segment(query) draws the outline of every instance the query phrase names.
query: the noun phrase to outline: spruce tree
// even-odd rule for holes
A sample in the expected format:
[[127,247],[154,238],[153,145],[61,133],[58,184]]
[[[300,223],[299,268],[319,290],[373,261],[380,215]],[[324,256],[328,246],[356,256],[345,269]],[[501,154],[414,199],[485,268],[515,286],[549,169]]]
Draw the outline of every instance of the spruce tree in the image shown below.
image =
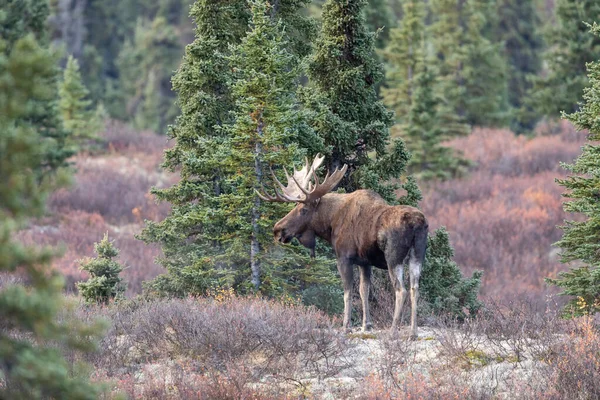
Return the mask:
[[94,245],[97,258],[86,258],[79,261],[80,269],[86,271],[90,274],[90,278],[86,281],[76,283],[80,293],[86,302],[90,304],[109,304],[110,301],[122,295],[125,290],[125,286],[122,279],[119,275],[124,268],[114,258],[119,255],[119,251],[108,238],[106,233],[102,240]]
[[600,38],[590,33],[586,23],[600,20],[600,3],[593,0],[558,0],[555,9],[555,23],[549,24],[546,33],[547,50],[543,53],[543,61],[545,65],[545,73],[533,79],[534,86],[529,93],[531,105],[536,110],[538,114],[554,118],[558,117],[562,111],[571,113],[577,110],[581,94],[588,81],[586,74],[586,64],[600,58]]
[[[235,237],[220,239],[224,244],[224,260],[239,260],[237,264],[250,264],[253,287],[258,290],[262,280],[273,284],[277,274],[295,267],[309,263],[306,252],[294,251],[287,248],[273,250],[272,225],[290,207],[276,203],[263,203],[254,191],[271,181],[267,166],[288,166],[300,161],[308,148],[313,151],[321,147],[319,139],[306,124],[302,114],[298,112],[295,94],[298,76],[297,60],[286,48],[288,44],[283,37],[283,25],[274,23],[270,14],[272,9],[265,0],[250,1],[252,14],[249,33],[233,51],[229,61],[236,70],[232,94],[236,103],[232,123],[225,127],[228,137],[222,159],[223,183],[224,192],[218,197],[226,230],[239,232]],[[264,288],[263,293],[275,293],[277,288]]]
[[173,26],[168,25],[166,19],[159,17],[153,21],[147,21],[139,19],[132,38],[125,41],[117,61],[120,73],[120,85],[126,100],[127,119],[131,120],[137,129],[147,129],[162,133],[166,128],[168,124],[172,123],[178,111],[175,105],[175,96],[171,89],[170,77],[172,73],[177,67],[180,60],[180,52],[179,39]]
[[490,41],[488,32],[492,15],[489,0],[432,0],[431,5],[431,14],[435,17],[431,27],[433,45],[437,54],[441,80],[440,95],[444,98],[448,108],[446,112],[458,115],[471,125],[494,126],[507,126],[510,117],[507,88],[507,66],[500,50],[501,44]]
[[94,139],[97,133],[101,128],[101,122],[96,117],[94,110],[91,109],[91,102],[87,88],[83,85],[78,62],[74,57],[70,56],[68,59],[64,74],[63,80],[59,87],[59,93],[60,97],[59,106],[64,128],[68,130],[70,134],[67,143],[79,147],[83,145],[85,140]]
[[[87,326],[70,318],[64,318],[69,306],[62,295],[63,279],[48,267],[54,253],[50,250],[24,246],[13,239],[17,230],[23,227],[30,217],[39,216],[43,213],[46,195],[53,187],[47,179],[40,184],[36,172],[45,161],[44,143],[34,124],[27,125],[22,122],[33,105],[53,100],[56,92],[46,83],[55,76],[54,56],[37,44],[32,33],[11,44],[9,52],[0,51],[0,177],[0,274],[18,272],[27,281],[27,287],[19,284],[7,285],[0,288],[0,381],[0,399],[44,399],[49,398],[96,399],[100,389],[81,376],[75,377],[60,350],[87,350],[93,345],[99,326]],[[5,50],[9,43],[0,39],[0,49]]]
[[428,37],[425,22],[426,11],[424,3],[420,1],[405,1],[403,5],[402,11],[403,18],[399,27],[392,30],[390,43],[383,53],[388,63],[386,87],[382,91],[385,103],[395,111],[397,123],[392,129],[392,136],[402,138],[411,154],[408,171],[422,178],[447,178],[457,174],[465,162],[450,149],[440,144],[451,137],[468,133],[468,126],[460,123],[457,117],[444,106],[444,100],[439,94],[439,79],[432,66],[436,63],[427,54]]
[[474,126],[490,126],[503,127],[508,125],[511,117],[508,96],[508,65],[502,54],[502,43],[494,42],[490,39],[490,28],[495,18],[495,11],[490,0],[468,0],[464,6],[466,25],[464,40],[465,56],[461,65],[459,82],[465,85],[466,96],[458,101],[459,110],[464,109],[466,122]]
[[[52,74],[48,74],[44,76],[45,81],[40,83],[48,88],[53,94],[42,99],[31,99],[27,106],[26,111],[20,114],[16,123],[21,126],[31,127],[36,130],[44,144],[42,149],[44,156],[38,168],[38,181],[49,178],[54,180],[58,172],[62,172],[67,165],[66,159],[74,153],[66,144],[68,133],[63,127],[58,110],[58,83],[60,71],[58,67],[58,58],[53,55],[54,59],[49,63],[54,69]],[[1,50],[5,57],[10,53],[13,47],[18,40],[28,35],[33,35],[41,46],[50,54],[48,34],[46,26],[46,20],[49,14],[48,0],[17,1],[0,0],[0,37],[5,41]]]
[[443,315],[462,320],[467,316],[466,309],[471,317],[478,312],[482,305],[477,296],[481,282],[482,271],[475,271],[470,278],[464,278],[457,264],[453,261],[454,253],[447,231],[442,227],[434,232],[429,238],[425,264],[423,268],[420,289],[421,296],[425,301],[427,311],[437,315]]
[[398,186],[389,179],[398,178],[404,171],[409,155],[400,139],[395,140],[391,144],[389,130],[393,123],[393,115],[378,98],[376,88],[383,77],[382,67],[374,55],[375,34],[366,30],[364,12],[365,0],[328,0],[323,7],[323,20],[321,33],[316,42],[314,54],[310,58],[308,74],[310,83],[303,100],[312,113],[311,124],[323,139],[328,149],[327,156],[328,169],[332,170],[344,164],[348,164],[348,173],[339,186],[349,192],[362,188],[374,189],[391,202],[396,202],[394,191]]
[[383,49],[389,40],[391,28],[396,25],[393,19],[393,14],[388,0],[369,0],[368,5],[365,9],[365,18],[368,31],[375,32],[377,33],[375,45],[378,49]]
[[412,102],[412,98],[415,88],[415,77],[418,66],[423,65],[426,54],[426,44],[428,40],[425,23],[426,12],[425,5],[422,1],[414,1],[410,0],[402,2],[402,13],[403,17],[398,27],[391,30],[389,43],[383,53],[387,65],[386,80],[386,88],[382,89],[383,100],[386,105],[394,110],[397,120],[401,121],[408,115]]
[[[562,294],[573,296],[565,309],[567,315],[593,314],[600,311],[600,147],[597,143],[600,138],[600,122],[598,118],[600,111],[600,60],[588,64],[588,73],[589,85],[584,91],[580,111],[563,116],[570,121],[579,129],[588,131],[588,142],[582,149],[582,153],[573,164],[560,164],[573,174],[565,179],[557,179],[558,184],[568,189],[564,196],[570,199],[564,203],[564,211],[582,214],[586,219],[577,221],[567,221],[561,228],[564,232],[562,238],[555,245],[561,249],[561,261],[566,264],[577,260],[582,264],[558,275],[558,279],[548,279],[549,282],[562,288]],[[590,29],[595,36],[600,36],[600,26],[595,23]]]
[[540,34],[541,22],[533,0],[500,0],[495,3],[496,23],[493,32],[494,43],[503,43],[504,56],[508,62],[508,98],[511,106],[515,111],[510,125],[514,131],[519,133],[532,129],[537,117],[530,105],[525,105],[529,90],[532,84],[530,77],[539,74],[541,67],[541,53],[543,42]]
[[215,151],[226,138],[221,128],[231,120],[230,112],[235,104],[228,84],[233,78],[228,59],[229,44],[238,44],[245,32],[247,18],[244,0],[233,0],[217,3],[207,0],[195,2],[191,10],[191,15],[196,25],[196,39],[186,49],[182,64],[173,78],[173,88],[178,94],[178,102],[181,112],[167,134],[175,140],[175,146],[165,152],[164,167],[172,171],[179,170],[180,180],[174,187],[153,191],[159,200],[169,202],[172,206],[172,211],[166,219],[158,223],[149,222],[140,237],[145,241],[161,243],[164,255],[160,262],[169,272],[157,278],[148,288],[153,291],[178,295],[190,293],[202,294],[212,287],[231,282],[231,271],[223,267],[213,259],[223,251],[218,239],[222,232],[223,219],[218,208],[217,199],[222,192],[222,172],[219,168],[221,161],[220,155]]
[[[276,170],[280,162],[289,165],[303,153],[311,156],[319,150],[315,138],[302,119],[293,102],[293,62],[288,58],[306,50],[299,37],[303,25],[293,7],[301,7],[302,2],[280,1],[278,9],[272,8],[268,11],[272,20],[269,25],[257,9],[263,2],[254,2],[254,17],[262,26],[253,25],[244,42],[248,25],[248,2],[239,0],[216,3],[206,0],[194,3],[192,14],[196,21],[196,40],[187,47],[183,63],[173,80],[182,112],[168,134],[177,140],[175,146],[165,152],[165,167],[180,170],[181,181],[173,187],[154,191],[159,198],[174,205],[171,214],[160,223],[149,223],[141,236],[144,241],[161,243],[165,255],[161,262],[169,271],[154,282],[148,289],[175,295],[202,294],[214,286],[233,286],[242,290],[256,288],[257,267],[253,278],[250,269],[253,260],[262,262],[260,291],[273,294],[288,284],[294,286],[294,273],[286,281],[270,276],[274,263],[290,265],[291,259],[286,250],[266,246],[273,241],[263,229],[284,213],[280,205],[257,205],[253,190],[256,186],[255,160],[262,169],[269,165]],[[262,99],[269,112],[260,120],[268,142],[256,141],[256,119],[262,113],[248,112],[249,108],[260,106],[257,99]],[[329,277],[329,271],[317,269],[313,272],[301,268],[298,281],[318,280],[319,270]],[[258,88],[251,87],[253,74],[262,79]],[[275,32],[283,27],[270,26],[279,22],[285,25],[285,36]],[[265,149],[255,156],[258,143]],[[288,29],[287,16],[296,29]],[[270,251],[283,252],[278,255],[269,255]],[[256,211],[265,218],[254,217]],[[284,47],[283,39],[291,44]],[[280,154],[270,153],[279,148]]]
[[408,172],[422,179],[447,179],[461,174],[468,164],[467,160],[463,159],[455,150],[441,144],[452,137],[447,135],[449,131],[440,115],[442,100],[436,90],[437,78],[428,62],[419,65],[414,80],[414,91],[412,95],[412,102],[408,114],[399,125],[402,137],[411,153],[411,157],[408,166]]

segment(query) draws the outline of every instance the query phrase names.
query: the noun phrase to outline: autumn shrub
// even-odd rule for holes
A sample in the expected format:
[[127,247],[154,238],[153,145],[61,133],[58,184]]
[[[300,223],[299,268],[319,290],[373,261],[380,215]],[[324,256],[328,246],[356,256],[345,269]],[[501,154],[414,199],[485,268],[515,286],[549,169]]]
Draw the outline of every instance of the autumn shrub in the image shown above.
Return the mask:
[[232,296],[221,301],[209,298],[165,299],[146,301],[133,301],[107,308],[96,308],[94,313],[88,315],[83,309],[81,319],[91,318],[95,314],[102,315],[112,322],[111,328],[101,344],[103,350],[93,361],[97,368],[115,373],[128,365],[162,359],[175,359],[179,357],[190,357],[196,362],[199,369],[212,369],[225,373],[231,364],[252,366],[253,378],[275,373],[282,378],[295,376],[300,371],[323,377],[332,376],[347,364],[342,354],[349,346],[345,337],[334,329],[334,322],[323,313],[312,308],[294,306],[256,298],[243,298]]
[[447,227],[455,252],[455,261],[466,274],[479,270],[483,270],[481,295],[510,299],[524,292],[542,295],[548,290],[543,278],[547,276],[554,276],[565,267],[558,262],[558,250],[551,245],[560,238],[561,233],[557,228],[568,216],[561,208],[561,189],[553,180],[565,174],[559,165],[559,161],[571,161],[578,154],[584,136],[574,133],[570,125],[562,124],[559,131],[530,138],[515,135],[506,130],[477,129],[469,136],[455,139],[449,144],[462,150],[464,155],[475,164],[472,170],[465,178],[433,183],[424,186],[421,207],[428,217],[431,230],[443,226]]
[[595,399],[600,398],[600,325],[597,318],[588,316],[575,319],[566,332],[562,332],[560,340],[548,346],[549,350],[543,359],[546,365],[542,378],[545,385],[542,392],[537,393],[547,399],[556,400]]
[[69,210],[79,210],[91,213],[98,213],[111,223],[127,223],[140,222],[145,219],[163,218],[169,208],[164,205],[158,206],[149,191],[156,182],[144,171],[133,167],[125,163],[112,163],[108,160],[96,160],[90,159],[77,162],[77,171],[72,188],[59,190],[51,196],[49,204],[52,210],[63,213]]
[[104,130],[100,135],[103,140],[104,149],[111,152],[131,154],[132,153],[157,154],[162,158],[163,150],[168,147],[167,138],[163,135],[159,135],[149,131],[139,131],[124,123],[116,120],[108,120]]
[[492,396],[453,376],[447,375],[442,379],[437,381],[431,377],[425,374],[417,372],[410,372],[397,379],[390,382],[383,379],[374,374],[369,376],[361,386],[356,398],[367,400],[409,399],[424,400],[435,400],[478,399],[491,399]]
[[[178,360],[165,364],[152,364],[146,365],[137,373],[126,373],[113,380],[114,385],[113,392],[104,398],[112,399],[124,394],[130,399],[145,399],[168,400],[180,399],[219,400],[246,399],[261,400],[286,398],[285,393],[268,384],[262,385],[250,382],[252,376],[244,366],[231,365],[223,372],[212,370],[200,371],[194,363],[188,360]],[[111,380],[104,372],[98,372],[94,374],[95,379]]]
[[520,300],[501,302],[488,300],[485,305],[485,311],[477,317],[476,332],[485,337],[487,346],[497,359],[518,362],[528,359],[532,361],[538,361],[545,358],[553,345],[560,341],[560,333],[567,329],[568,323],[560,318],[559,310],[560,306],[550,299],[544,304],[529,300]]

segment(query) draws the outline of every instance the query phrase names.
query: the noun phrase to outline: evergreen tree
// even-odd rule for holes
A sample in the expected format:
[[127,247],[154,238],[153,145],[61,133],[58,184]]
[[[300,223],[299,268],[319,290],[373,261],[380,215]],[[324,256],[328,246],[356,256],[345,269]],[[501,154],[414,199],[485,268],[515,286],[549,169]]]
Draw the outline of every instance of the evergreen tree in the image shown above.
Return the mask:
[[96,138],[96,134],[101,128],[101,122],[97,119],[94,111],[90,109],[92,101],[88,98],[89,92],[82,82],[78,63],[76,59],[70,56],[65,69],[63,80],[59,87],[59,93],[60,97],[59,106],[64,127],[70,133],[68,143],[81,146],[86,139],[92,139]]
[[465,13],[467,28],[465,32],[465,58],[462,64],[460,73],[466,90],[466,97],[459,100],[459,110],[464,109],[466,122],[474,126],[495,126],[502,127],[508,125],[511,117],[508,98],[508,65],[502,54],[502,43],[495,43],[490,40],[490,25],[493,26],[494,12],[491,0],[471,0],[466,2]]
[[555,9],[555,23],[549,25],[546,35],[547,49],[543,56],[546,72],[540,76],[532,78],[534,85],[530,92],[531,104],[538,114],[550,117],[556,117],[563,111],[571,113],[577,110],[581,94],[588,81],[586,74],[586,64],[600,58],[600,38],[590,33],[586,23],[600,20],[600,3],[593,0],[558,0]]
[[344,164],[348,164],[348,173],[339,186],[349,192],[362,188],[369,188],[378,192],[389,201],[396,201],[394,190],[398,187],[390,179],[399,177],[403,172],[409,157],[402,141],[398,139],[390,145],[389,129],[393,123],[393,115],[378,99],[376,87],[383,77],[382,65],[374,57],[374,33],[369,33],[365,26],[364,8],[367,3],[363,0],[328,0],[323,7],[323,23],[321,32],[310,60],[308,74],[311,86],[305,91],[304,101],[312,113],[311,124],[323,139],[328,149],[328,168],[332,170]]
[[375,46],[380,49],[383,49],[386,45],[390,36],[390,30],[394,25],[392,10],[389,3],[389,0],[369,0],[368,5],[365,9],[365,20],[368,32],[377,32]]
[[401,121],[408,115],[412,102],[412,98],[415,88],[415,77],[418,66],[423,65],[426,52],[425,48],[427,39],[425,21],[426,12],[425,5],[422,1],[414,1],[410,0],[402,2],[402,11],[403,17],[399,26],[391,30],[389,43],[383,53],[388,69],[386,75],[386,88],[382,88],[382,94],[385,104],[394,110],[397,120]]
[[[299,27],[303,25],[291,8],[303,5],[294,1],[280,2],[277,11],[274,7],[269,10],[270,19],[260,12],[263,2],[253,2],[253,23],[247,37],[249,4],[241,0],[216,3],[208,0],[200,0],[191,9],[197,25],[197,39],[187,48],[183,63],[173,81],[182,112],[168,134],[176,139],[176,145],[165,153],[165,166],[172,169],[180,168],[181,181],[171,188],[154,191],[161,200],[168,201],[174,206],[171,215],[159,223],[149,223],[141,236],[146,242],[161,242],[165,256],[161,261],[168,271],[151,285],[150,290],[177,295],[205,293],[210,287],[226,285],[246,290],[256,286],[260,274],[260,290],[264,293],[273,294],[298,281],[320,280],[319,273],[331,278],[331,271],[317,268],[323,260],[317,260],[315,270],[295,269],[296,276],[288,270],[302,263],[296,260],[293,266],[289,250],[268,246],[272,241],[264,226],[272,225],[275,215],[284,214],[281,205],[259,203],[253,191],[262,180],[256,171],[263,173],[266,166],[289,165],[308,149],[310,156],[319,150],[317,138],[302,120],[293,96],[295,61],[291,58],[304,48],[299,42],[300,28],[289,30],[285,16],[293,15],[292,22]],[[273,265],[285,266],[277,276],[271,275]],[[285,36],[278,31],[283,28],[276,23],[285,23]],[[295,249],[297,253],[306,259],[306,252]],[[285,281],[279,277],[287,273],[290,278]],[[286,49],[283,39],[293,44]],[[255,267],[251,278],[250,266]]]
[[172,171],[179,170],[181,180],[173,187],[162,190],[152,190],[158,199],[169,202],[173,207],[169,217],[158,223],[150,222],[140,236],[145,242],[160,242],[164,253],[161,263],[169,273],[157,278],[149,288],[159,292],[180,295],[191,293],[203,293],[214,286],[227,283],[231,271],[221,267],[213,258],[223,252],[218,239],[222,232],[223,219],[215,199],[222,193],[222,171],[218,169],[221,162],[220,155],[215,151],[226,138],[221,128],[231,120],[230,112],[235,105],[228,84],[233,78],[227,57],[230,44],[238,44],[245,32],[247,18],[244,0],[231,0],[220,3],[205,0],[196,2],[190,12],[196,24],[196,39],[186,49],[182,64],[173,79],[173,88],[178,94],[178,102],[182,111],[167,134],[176,141],[175,146],[165,152],[165,167]]
[[436,315],[445,315],[463,320],[466,316],[465,308],[471,316],[476,314],[482,305],[477,296],[481,282],[482,271],[475,271],[471,278],[464,278],[457,264],[453,261],[454,251],[450,244],[449,235],[443,227],[434,232],[429,238],[425,264],[422,273],[420,292],[428,310]]
[[537,75],[541,67],[541,52],[543,43],[539,33],[540,23],[539,17],[533,0],[498,0],[495,6],[495,12],[497,16],[497,21],[493,36],[495,42],[504,44],[504,54],[508,64],[508,96],[510,105],[516,112],[512,119],[511,126],[515,132],[530,130],[534,127],[536,116],[533,109],[525,103],[531,84],[530,76]]
[[49,398],[96,399],[100,389],[82,377],[76,377],[58,349],[79,350],[89,349],[97,336],[98,326],[86,326],[79,322],[68,318],[58,318],[59,313],[63,316],[68,305],[61,293],[63,282],[57,273],[49,271],[48,265],[53,255],[52,251],[23,246],[13,239],[17,230],[23,227],[29,217],[40,216],[44,208],[45,198],[52,187],[47,180],[40,184],[36,172],[45,161],[44,144],[35,126],[23,124],[23,120],[32,105],[52,100],[55,95],[54,88],[45,84],[55,76],[54,59],[47,50],[37,44],[32,33],[12,43],[10,52],[5,53],[8,43],[0,39],[0,136],[0,236],[0,273],[4,274],[18,271],[27,280],[27,287],[17,284],[0,287],[0,373],[2,380],[0,399],[44,399]]
[[2,10],[2,14],[0,14],[0,37],[3,41],[7,52],[11,50],[13,45],[20,39],[29,34],[34,36],[39,45],[46,47],[48,44],[48,33],[46,27],[46,21],[50,12],[49,5],[47,0],[36,0],[22,1],[0,0],[0,10]]
[[125,268],[113,259],[119,255],[119,251],[115,247],[113,242],[109,241],[107,233],[104,238],[93,246],[98,257],[79,260],[80,269],[86,271],[90,274],[90,278],[84,282],[78,282],[77,285],[80,293],[87,303],[94,304],[109,304],[110,301],[120,296],[125,290],[125,286],[119,274]]
[[451,149],[441,146],[442,142],[454,136],[468,133],[468,126],[461,124],[453,113],[441,114],[447,109],[438,93],[439,80],[431,65],[435,64],[427,54],[426,45],[428,38],[426,33],[425,20],[426,10],[423,2],[418,1],[405,1],[403,5],[403,18],[399,28],[393,29],[390,42],[383,55],[388,60],[387,87],[382,90],[385,103],[394,109],[398,123],[392,129],[393,136],[402,138],[411,153],[408,171],[423,178],[447,178],[457,174],[465,161],[456,156]]
[[[233,122],[225,128],[230,139],[226,143],[227,153],[223,152],[222,164],[224,193],[219,197],[220,209],[224,211],[223,219],[227,232],[237,231],[239,235],[229,238],[223,237],[225,260],[238,260],[238,264],[250,262],[253,287],[258,290],[262,275],[271,275],[269,281],[273,281],[274,273],[310,263],[305,252],[276,249],[277,255],[270,254],[272,246],[272,222],[285,213],[289,206],[272,203],[264,204],[253,190],[265,186],[266,165],[286,166],[301,159],[307,149],[319,149],[320,145],[318,138],[307,126],[302,115],[298,113],[295,92],[299,73],[295,57],[287,51],[281,23],[274,24],[270,16],[270,8],[264,0],[251,1],[252,8],[251,29],[229,58],[236,71],[232,93],[236,103]],[[275,288],[262,289],[267,293],[276,292]]]
[[510,119],[507,88],[506,62],[501,55],[500,44],[491,42],[488,38],[489,21],[492,17],[489,0],[433,0],[431,4],[431,13],[435,18],[432,26],[433,44],[439,60],[441,85],[439,94],[445,99],[448,109],[443,114],[452,112],[471,125],[496,126],[505,126]]
[[[579,129],[589,131],[588,142],[582,149],[581,155],[576,159],[574,164],[561,164],[574,175],[556,181],[569,191],[563,195],[571,200],[564,202],[565,211],[583,214],[586,218],[581,221],[568,221],[561,227],[564,232],[562,239],[555,244],[561,249],[561,262],[566,263],[579,260],[583,265],[559,274],[557,279],[548,279],[549,282],[564,289],[562,294],[574,296],[565,310],[568,315],[592,314],[600,311],[600,201],[600,147],[597,143],[600,138],[600,122],[598,118],[600,111],[600,60],[588,64],[589,87],[585,88],[580,110],[565,117]],[[600,27],[595,23],[590,29],[595,36],[600,36]]]
[[120,85],[127,102],[127,119],[132,120],[137,129],[148,129],[158,132],[163,132],[168,124],[172,123],[177,113],[170,81],[172,72],[177,68],[180,58],[180,52],[179,39],[173,26],[168,25],[166,19],[159,17],[152,22],[139,19],[132,39],[126,41],[120,53],[117,63],[120,73]]
[[427,62],[419,66],[417,74],[414,78],[414,92],[412,96],[412,103],[408,114],[399,126],[402,131],[402,136],[411,153],[411,157],[408,166],[408,172],[422,179],[447,179],[461,174],[469,162],[459,156],[454,149],[443,146],[443,142],[451,138],[446,134],[450,131],[444,128],[444,121],[439,114],[441,108],[442,100],[436,92],[436,76]]
[[[66,159],[72,155],[73,151],[66,147],[67,131],[63,128],[58,111],[58,85],[59,75],[58,61],[55,56],[49,63],[54,69],[52,74],[48,74],[44,76],[45,81],[39,84],[46,86],[54,95],[40,99],[31,99],[27,105],[26,112],[21,113],[16,123],[21,126],[31,127],[39,134],[40,140],[44,142],[44,157],[38,168],[38,179],[50,178],[54,179],[56,172],[67,166]],[[6,0],[0,0],[0,36],[3,40],[3,47],[0,51],[6,56],[10,53],[13,47],[18,40],[28,35],[33,35],[41,46],[50,54],[46,22],[49,12],[47,0],[14,1]]]

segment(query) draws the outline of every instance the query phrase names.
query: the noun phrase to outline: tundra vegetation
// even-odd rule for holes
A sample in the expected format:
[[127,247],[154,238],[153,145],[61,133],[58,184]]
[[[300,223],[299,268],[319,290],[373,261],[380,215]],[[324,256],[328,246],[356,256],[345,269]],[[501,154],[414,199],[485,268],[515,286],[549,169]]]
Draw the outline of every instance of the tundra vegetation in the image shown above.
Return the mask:
[[[597,223],[598,115],[598,3],[590,0],[431,0],[276,0],[60,0],[0,1],[0,348],[0,398],[324,398],[599,398]],[[408,313],[398,313],[403,284],[411,287],[409,263],[391,271],[405,280],[389,279],[389,270],[362,266],[356,280],[347,261],[339,279],[335,260],[362,261],[307,230],[290,235],[284,221],[308,208],[317,209],[332,199],[366,199],[371,210],[411,210],[412,215],[425,215],[431,228],[419,284],[412,301],[412,331],[401,325],[399,333],[419,331],[415,342],[380,329],[409,323]],[[326,166],[297,188],[305,197],[322,186],[332,193],[292,209],[283,202],[266,202],[255,193],[285,176],[284,167],[298,167],[321,152]],[[98,243],[98,258],[78,268],[105,233],[115,242]],[[373,332],[348,334],[339,327],[359,324],[367,328],[373,324]],[[90,354],[103,329],[98,317],[109,323],[96,352]],[[377,266],[378,244],[368,260]],[[327,169],[337,178],[325,185]],[[568,199],[561,208],[561,185]]]

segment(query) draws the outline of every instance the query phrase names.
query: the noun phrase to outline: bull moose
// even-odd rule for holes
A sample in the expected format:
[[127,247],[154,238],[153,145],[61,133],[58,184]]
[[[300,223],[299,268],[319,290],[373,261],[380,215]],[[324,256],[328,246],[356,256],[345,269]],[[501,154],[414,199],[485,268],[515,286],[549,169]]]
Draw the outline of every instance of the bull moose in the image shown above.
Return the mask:
[[388,270],[395,292],[395,307],[391,330],[396,331],[407,292],[403,277],[405,260],[409,265],[411,304],[411,337],[417,337],[417,305],[419,281],[427,244],[428,223],[423,213],[416,208],[408,206],[390,206],[377,194],[370,190],[358,190],[349,194],[331,193],[347,172],[347,164],[329,174],[320,182],[316,172],[325,158],[317,154],[311,165],[306,159],[306,165],[298,171],[294,169],[292,177],[284,169],[288,182],[285,187],[271,170],[272,178],[279,188],[275,187],[273,197],[265,191],[257,192],[261,199],[271,202],[289,202],[297,204],[295,208],[275,224],[273,231],[275,240],[281,243],[289,243],[296,237],[301,244],[310,249],[314,257],[315,238],[320,237],[331,244],[336,254],[338,268],[344,287],[344,328],[349,329],[351,324],[353,273],[353,266],[358,264],[360,271],[360,295],[363,307],[362,331],[370,330],[372,326],[368,301],[372,266]]

